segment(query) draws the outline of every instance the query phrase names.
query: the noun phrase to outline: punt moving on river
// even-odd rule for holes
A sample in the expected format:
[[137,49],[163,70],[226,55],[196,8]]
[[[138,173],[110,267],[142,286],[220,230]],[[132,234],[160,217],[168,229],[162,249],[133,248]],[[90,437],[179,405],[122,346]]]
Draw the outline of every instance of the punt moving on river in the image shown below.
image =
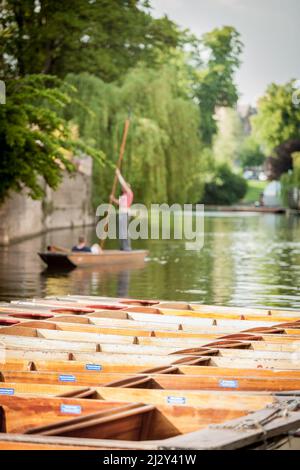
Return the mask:
[[69,251],[63,252],[53,252],[49,251],[37,253],[50,270],[71,270],[76,268],[99,267],[97,268],[116,266],[128,266],[132,267],[136,266],[138,267],[143,266],[145,259],[148,255],[148,251],[144,250],[120,251],[121,250],[104,250],[98,254],[86,252],[73,252]]
[[293,310],[265,309],[213,306],[191,303],[153,300],[81,296],[53,296],[42,299],[29,299],[0,304],[0,449],[209,449],[271,449],[299,448],[300,407],[300,312]]

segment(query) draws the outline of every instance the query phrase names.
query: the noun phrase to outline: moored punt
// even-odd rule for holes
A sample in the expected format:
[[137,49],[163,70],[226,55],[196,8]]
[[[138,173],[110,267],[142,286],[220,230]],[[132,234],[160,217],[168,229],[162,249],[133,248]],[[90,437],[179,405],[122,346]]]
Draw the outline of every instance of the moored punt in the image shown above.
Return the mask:
[[22,350],[6,349],[0,364],[2,370],[41,370],[80,371],[87,370],[91,371],[116,372],[124,371],[133,372],[139,372],[147,369],[175,365],[209,366],[213,367],[253,369],[300,370],[299,362],[292,353],[245,350],[240,350],[228,349],[199,349],[196,355],[161,355],[133,354],[129,356],[125,354],[96,352],[65,352],[36,350],[32,349]]
[[[167,328],[176,328],[188,331],[208,327],[217,326],[217,329],[224,329],[224,333],[230,331],[239,331],[244,330],[261,331],[272,328],[287,330],[294,334],[299,334],[300,321],[298,317],[292,318],[285,317],[284,323],[276,317],[264,316],[263,319],[247,320],[242,314],[239,320],[234,320],[228,317],[214,318],[210,318],[209,316],[191,317],[187,315],[181,316],[179,314],[173,315],[171,310],[164,310],[163,313],[155,313],[148,311],[146,315],[131,308],[125,309],[117,307],[114,309],[112,304],[94,304],[87,307],[71,304],[59,306],[55,303],[38,305],[34,302],[20,305],[9,311],[6,306],[2,311],[1,315],[7,314],[10,317],[21,319],[32,319],[43,320],[36,315],[48,313],[53,318],[61,314],[71,315],[76,315],[77,320],[72,321],[81,322],[84,320],[82,315],[86,315],[92,321],[99,319],[103,321],[104,318],[119,320],[132,320],[150,324],[155,323],[156,327],[160,324]],[[26,313],[26,308],[34,310]],[[182,312],[178,309],[177,313]]]
[[173,302],[146,300],[142,301],[129,299],[118,299],[102,297],[94,297],[68,296],[66,297],[51,297],[44,299],[39,299],[16,301],[12,302],[12,305],[28,308],[54,308],[57,306],[68,308],[69,307],[101,309],[106,309],[121,310],[142,313],[164,314],[169,315],[193,316],[198,313],[199,315],[204,314],[208,316],[216,315],[227,316],[231,318],[242,316],[255,316],[296,318],[300,319],[300,312],[293,310],[285,310],[275,309],[235,307],[215,306],[206,305],[191,303]]
[[[171,362],[163,365],[158,362],[154,361],[151,364],[147,363],[138,365],[134,364],[128,364],[128,360],[120,360],[116,363],[101,361],[101,365],[94,362],[80,362],[72,360],[66,361],[45,361],[17,359],[7,360],[4,364],[0,364],[1,371],[37,371],[42,372],[46,371],[75,372],[88,372],[91,374],[103,373],[167,374],[202,375],[222,375],[226,376],[235,374],[235,376],[280,377],[291,377],[300,378],[300,367],[292,369],[293,363],[288,364],[290,368],[283,368],[284,363],[280,360],[276,368],[255,368],[255,362],[250,360],[243,362],[239,361],[232,367],[232,361],[216,357],[212,358],[203,356],[195,359],[187,358],[183,360]],[[239,369],[234,371],[233,369]]]
[[270,405],[276,401],[276,395],[271,392],[255,392],[235,391],[229,392],[210,390],[184,390],[186,391],[179,390],[134,388],[122,387],[87,387],[76,385],[60,385],[20,382],[6,382],[0,384],[0,390],[11,390],[11,395],[22,396],[48,396],[66,398],[82,398],[94,400],[101,400],[127,402],[131,403],[135,402],[167,405],[165,404],[187,405],[200,408],[223,409],[227,408],[232,409],[251,411],[260,409],[264,406]]
[[47,265],[51,269],[73,269],[77,267],[84,267],[93,266],[98,267],[116,265],[130,266],[139,265],[144,262],[148,254],[148,251],[144,250],[121,251],[117,250],[105,250],[99,254],[80,252],[71,252],[65,253],[51,252],[44,252],[38,253],[40,257]]
[[[158,338],[151,336],[134,336],[119,334],[87,333],[87,332],[63,330],[64,326],[58,326],[54,323],[49,323],[41,322],[41,328],[37,328],[31,327],[33,323],[9,326],[0,329],[0,341],[7,345],[15,343],[20,345],[40,344],[43,340],[52,342],[82,344],[84,349],[86,343],[89,348],[89,343],[94,344],[94,350],[106,350],[103,348],[111,348],[113,352],[114,346],[131,345],[138,346],[141,348],[153,348],[153,350],[159,352],[160,347],[165,354],[178,353],[184,353],[194,348],[228,348],[262,350],[296,352],[300,350],[300,336],[274,334],[260,335],[253,333],[242,333],[231,335],[226,335],[221,337],[217,335],[198,335],[197,338],[188,338],[190,348],[184,349],[187,339],[183,338]],[[37,326],[37,321],[33,326]],[[190,353],[194,354],[194,350]]]
[[[53,357],[61,359],[68,360],[71,356],[83,359],[93,358],[97,360],[97,353],[101,352],[111,356],[112,364],[114,361],[114,355],[123,354],[129,363],[137,356],[152,356],[152,361],[146,360],[153,363],[156,357],[167,358],[165,362],[169,361],[176,362],[183,360],[196,360],[200,356],[218,356],[230,358],[230,360],[238,358],[243,359],[245,364],[247,359],[252,359],[257,363],[256,367],[270,367],[277,364],[276,360],[284,360],[289,365],[289,369],[298,368],[297,363],[298,352],[294,350],[290,351],[273,350],[269,348],[255,350],[251,349],[246,350],[240,348],[246,345],[248,347],[249,343],[243,342],[239,343],[223,342],[221,346],[209,348],[203,348],[177,349],[158,346],[145,346],[135,345],[102,343],[101,346],[98,344],[87,342],[82,343],[51,340],[29,337],[7,336],[3,335],[1,338],[4,345],[3,350],[8,357],[39,359],[45,359]],[[280,362],[278,362],[278,368],[280,368]],[[265,344],[263,341],[258,343]],[[257,341],[252,344],[256,345]]]
[[[156,309],[162,308],[166,309],[199,311],[207,314],[216,313],[227,313],[243,314],[275,315],[282,315],[289,314],[298,316],[300,320],[300,310],[287,309],[283,310],[278,308],[248,307],[223,306],[217,305],[208,305],[195,303],[179,302],[181,301],[173,302],[162,300],[152,300],[128,299],[105,297],[73,295],[69,295],[67,296],[50,296],[44,299],[34,299],[34,302],[48,303],[49,302],[58,302],[62,305],[64,302],[71,303],[75,303],[78,305],[87,305],[93,303],[94,305],[101,304],[113,305],[129,307],[137,307],[141,309],[147,308],[146,312],[149,307]],[[25,301],[21,301],[22,304]]]
[[[42,318],[22,313],[10,313],[8,317],[0,316],[0,326],[9,326],[18,325],[24,327],[33,327],[45,329],[69,330],[69,331],[102,333],[141,336],[150,336],[160,338],[197,338],[201,336],[211,338],[243,333],[245,338],[245,334],[271,337],[268,335],[281,335],[279,341],[286,339],[288,340],[291,335],[300,336],[300,328],[289,328],[287,323],[285,326],[271,325],[245,329],[234,325],[226,326],[196,324],[192,327],[183,323],[178,323],[152,322],[133,319],[117,319],[107,317],[107,311],[104,318],[99,317],[64,315],[58,314],[41,323]],[[245,326],[244,322],[241,326]],[[277,339],[273,337],[274,341]]]
[[0,377],[0,381],[5,382],[27,382],[51,384],[59,384],[72,385],[77,384],[83,386],[108,386],[136,388],[157,388],[174,390],[222,390],[227,391],[231,390],[252,391],[285,391],[300,390],[300,377],[280,376],[279,378],[276,373],[272,376],[261,376],[239,375],[237,371],[229,372],[223,376],[221,369],[217,375],[201,375],[201,370],[198,375],[170,374],[141,374],[107,373],[91,374],[87,372],[78,372],[75,374],[69,374],[57,372],[21,371],[3,371]]
[[[21,442],[18,431],[22,429],[24,441],[32,445],[36,442],[42,444],[51,436],[56,436],[55,444],[66,444],[66,437],[80,437],[80,446],[102,446],[109,449],[130,447],[135,440],[134,448],[145,448],[145,444],[149,443],[153,449],[164,447],[165,449],[178,448],[182,449],[241,448],[251,444],[257,445],[268,437],[277,437],[300,425],[300,413],[296,411],[299,404],[297,400],[292,401],[286,397],[257,411],[252,414],[252,421],[256,423],[255,428],[249,427],[248,413],[236,410],[212,410],[183,406],[144,405],[137,403],[127,404],[115,402],[103,402],[80,399],[2,397],[1,431],[0,442],[10,442],[13,449],[13,442]],[[77,415],[63,416],[71,410]],[[288,417],[284,416],[283,411],[289,407]],[[21,421],[26,409],[26,421]],[[76,446],[74,439],[67,442]],[[87,412],[96,407],[96,411],[89,413]],[[28,413],[29,406],[33,413]]]
[[[204,306],[179,302],[71,296],[64,298],[52,298],[23,301],[0,305],[0,432],[0,448],[20,448],[20,441],[30,448],[42,448],[49,443],[50,448],[134,448],[158,448],[162,447],[198,448],[205,445],[202,432],[209,437],[213,426],[217,425],[226,432],[228,420],[249,420],[249,412],[272,422],[271,436],[300,427],[300,418],[297,413],[300,387],[300,316],[299,312],[258,309],[246,309]],[[235,435],[225,447],[245,447],[249,442],[249,432],[245,431],[244,440]],[[282,402],[289,409],[288,422],[281,431],[282,412],[277,416]],[[258,444],[262,436],[251,430],[252,444]]]
[[258,336],[264,339],[271,338],[276,342],[276,338],[280,341],[300,338],[300,329],[274,326],[264,327],[258,327],[254,329],[244,330],[239,330],[229,327],[221,327],[211,326],[195,327],[193,331],[188,329],[184,330],[179,324],[172,328],[165,324],[144,322],[133,320],[123,320],[107,319],[103,320],[98,318],[80,317],[58,315],[46,321],[39,319],[30,321],[29,319],[0,317],[0,326],[14,326],[56,330],[65,331],[84,332],[88,333],[117,335],[154,337],[163,338],[173,338],[177,339],[182,338],[192,341],[196,338],[205,337],[210,338],[225,337],[229,335],[236,338],[240,336],[253,338]]
[[[248,407],[237,409],[222,408],[196,407],[163,404],[149,405],[141,403],[127,403],[123,401],[59,397],[0,396],[0,405],[3,410],[1,432],[16,433],[44,434],[35,428],[61,423],[65,424],[73,419],[82,420],[93,415],[93,420],[102,418],[102,422],[98,421],[97,425],[105,423],[104,430],[98,427],[96,436],[81,435],[84,437],[93,437],[109,439],[122,439],[143,440],[142,436],[144,432],[144,439],[161,439],[193,431],[206,426],[212,422],[216,423],[244,415],[257,408],[251,408],[250,401]],[[152,414],[151,421],[152,431],[139,428],[139,434],[135,429],[133,434],[126,436],[122,427],[122,421],[128,417],[141,418],[150,412]],[[274,403],[274,399],[266,397],[264,403]],[[126,432],[132,433],[131,427],[133,423],[126,426]],[[47,435],[66,435],[50,433]],[[118,412],[118,420],[115,419]],[[213,411],[213,416],[209,416]],[[189,419],[193,415],[193,420]],[[137,422],[138,426],[142,423]]]

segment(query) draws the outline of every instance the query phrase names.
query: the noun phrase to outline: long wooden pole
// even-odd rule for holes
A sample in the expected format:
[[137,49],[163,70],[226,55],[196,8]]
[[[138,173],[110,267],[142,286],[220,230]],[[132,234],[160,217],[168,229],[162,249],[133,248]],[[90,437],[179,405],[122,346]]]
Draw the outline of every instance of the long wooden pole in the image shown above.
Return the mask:
[[[130,116],[129,114],[125,122],[124,127],[121,145],[120,148],[119,156],[118,161],[116,166],[116,170],[113,182],[111,194],[114,198],[116,192],[118,180],[117,171],[121,169],[121,166],[125,150],[128,133],[130,124]],[[105,230],[107,229],[110,213],[108,212],[106,217]],[[101,242],[101,247],[103,250],[105,242],[105,237]]]

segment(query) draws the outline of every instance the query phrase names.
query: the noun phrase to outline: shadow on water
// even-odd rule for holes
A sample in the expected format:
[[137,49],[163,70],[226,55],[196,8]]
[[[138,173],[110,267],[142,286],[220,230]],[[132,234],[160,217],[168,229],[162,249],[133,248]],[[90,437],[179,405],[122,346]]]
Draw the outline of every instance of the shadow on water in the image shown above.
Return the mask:
[[[135,241],[134,248],[146,248],[150,250],[149,258],[144,268],[138,269],[126,269],[118,267],[76,269],[69,272],[56,272],[45,270],[42,262],[37,255],[37,251],[43,251],[48,244],[55,244],[70,247],[76,242],[78,235],[84,232],[91,243],[96,241],[94,228],[61,230],[53,232],[0,249],[0,300],[8,300],[18,298],[72,294],[171,299],[230,305],[276,306],[281,307],[300,308],[300,218],[282,215],[266,214],[207,213],[205,219],[205,240],[203,249],[199,252],[186,250],[184,241]],[[116,248],[115,243],[108,243],[107,248]]]

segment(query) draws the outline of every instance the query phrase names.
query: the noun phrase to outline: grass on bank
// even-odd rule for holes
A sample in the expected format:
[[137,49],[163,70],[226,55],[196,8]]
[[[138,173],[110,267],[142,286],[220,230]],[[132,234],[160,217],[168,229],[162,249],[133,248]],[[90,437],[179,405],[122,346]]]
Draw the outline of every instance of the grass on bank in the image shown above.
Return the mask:
[[249,180],[248,181],[248,186],[246,194],[242,201],[244,203],[249,203],[247,204],[253,203],[257,201],[259,201],[260,195],[263,191],[268,183],[267,181]]

